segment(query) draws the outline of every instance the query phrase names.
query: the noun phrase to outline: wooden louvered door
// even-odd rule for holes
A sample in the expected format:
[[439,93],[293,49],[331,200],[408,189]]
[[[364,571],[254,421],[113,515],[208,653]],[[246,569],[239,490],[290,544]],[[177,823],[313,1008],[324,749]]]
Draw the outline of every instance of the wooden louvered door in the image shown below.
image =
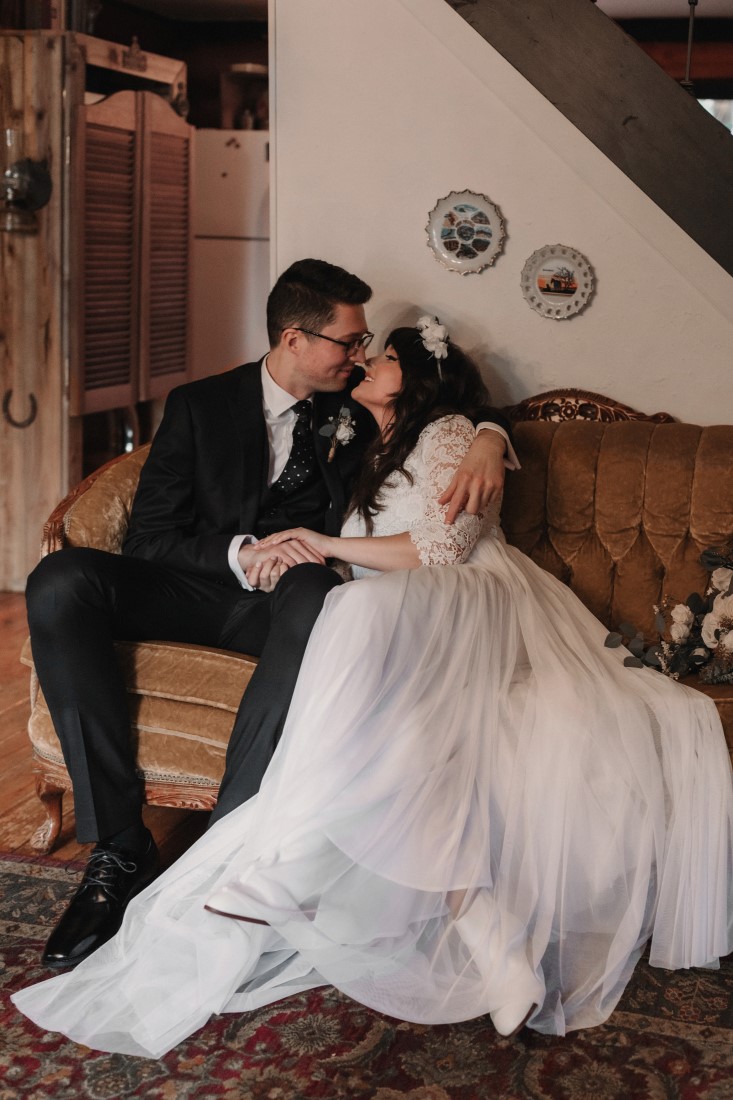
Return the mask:
[[72,234],[75,245],[70,295],[72,323],[70,337],[72,412],[82,414],[130,406],[137,402],[165,396],[171,387],[187,379],[189,351],[189,293],[191,242],[191,128],[159,95],[149,92],[124,91],[77,111],[73,181]]
[[[137,431],[141,442],[148,440],[159,419],[161,399],[145,400],[143,395],[161,394],[185,374],[187,253],[185,248],[188,184],[181,144],[194,132],[177,118],[165,99],[185,102],[187,71],[184,62],[77,33],[0,28],[0,113],[22,139],[22,157],[49,165],[52,183],[49,201],[36,212],[37,233],[0,233],[0,390],[5,416],[0,416],[0,589],[22,590],[38,556],[38,539],[47,516],[90,466],[120,453]],[[92,89],[119,87],[118,93],[102,98]],[[145,96],[154,97],[154,108],[148,109]],[[145,126],[153,136],[146,146]]]
[[141,270],[140,236],[141,146],[137,92],[123,91],[94,105],[78,107],[76,115],[71,203],[72,249],[70,299],[72,323],[70,327],[71,387],[72,412],[79,414],[132,405],[139,397],[139,290]]
[[191,227],[190,223],[192,166],[191,137],[193,130],[162,98],[151,93],[139,93],[142,111],[143,159],[142,230],[142,255],[145,259],[142,271],[140,310],[140,382],[139,399],[144,400],[165,396],[172,386],[186,380],[188,372],[189,350]]

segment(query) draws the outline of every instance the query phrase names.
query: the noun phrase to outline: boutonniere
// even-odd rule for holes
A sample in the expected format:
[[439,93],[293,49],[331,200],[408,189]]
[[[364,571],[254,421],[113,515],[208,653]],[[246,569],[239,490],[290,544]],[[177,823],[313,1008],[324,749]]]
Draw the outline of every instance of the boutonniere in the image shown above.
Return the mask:
[[332,462],[339,444],[343,446],[349,443],[354,437],[356,432],[350,410],[346,407],[342,407],[337,418],[329,417],[329,422],[323,425],[319,430],[319,434],[332,439],[328,455],[327,461]]

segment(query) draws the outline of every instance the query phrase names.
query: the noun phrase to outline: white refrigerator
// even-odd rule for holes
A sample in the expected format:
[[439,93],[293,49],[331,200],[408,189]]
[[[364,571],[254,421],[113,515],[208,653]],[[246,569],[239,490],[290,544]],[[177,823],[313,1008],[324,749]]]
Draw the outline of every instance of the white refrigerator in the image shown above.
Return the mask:
[[269,132],[259,131],[197,129],[194,144],[192,291],[192,378],[200,378],[261,357],[268,348],[265,313],[266,301],[270,286],[269,261]]

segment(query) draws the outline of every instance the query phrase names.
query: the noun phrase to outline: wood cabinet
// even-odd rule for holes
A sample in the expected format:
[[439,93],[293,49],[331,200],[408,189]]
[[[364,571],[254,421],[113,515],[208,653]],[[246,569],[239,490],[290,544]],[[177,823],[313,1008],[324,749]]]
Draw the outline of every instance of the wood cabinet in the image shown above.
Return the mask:
[[[189,375],[192,129],[167,101],[185,97],[185,66],[175,60],[148,55],[78,34],[0,31],[0,126],[23,130],[27,158],[48,161],[52,182],[51,202],[38,212],[38,235],[0,234],[0,380],[3,414],[0,424],[0,589],[20,589],[37,558],[43,522],[58,501],[80,477],[84,416],[160,398]],[[110,95],[89,94],[92,75],[112,75]]]
[[190,128],[156,93],[123,91],[92,105],[80,106],[76,113],[72,185],[78,197],[71,210],[78,280],[71,290],[74,341],[72,413],[85,413],[120,407],[162,396],[187,377],[189,352],[188,325],[191,239],[190,218],[191,163]]

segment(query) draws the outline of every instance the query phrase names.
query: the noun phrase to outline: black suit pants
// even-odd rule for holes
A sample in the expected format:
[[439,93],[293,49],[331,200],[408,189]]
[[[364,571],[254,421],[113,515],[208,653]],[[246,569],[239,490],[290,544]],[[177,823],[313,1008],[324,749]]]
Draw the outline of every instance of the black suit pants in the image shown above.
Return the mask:
[[257,791],[282,730],[308,638],[326,595],[341,579],[329,568],[308,563],[291,568],[281,579],[273,593],[249,592],[149,561],[88,548],[67,548],[44,557],[28,579],[27,602],[34,662],[73,783],[78,839],[83,842],[101,840],[141,820],[142,782],[136,773],[126,690],[113,645],[115,640],[167,640],[213,646],[251,654],[260,658],[235,719],[219,801],[213,818],[221,817]]

